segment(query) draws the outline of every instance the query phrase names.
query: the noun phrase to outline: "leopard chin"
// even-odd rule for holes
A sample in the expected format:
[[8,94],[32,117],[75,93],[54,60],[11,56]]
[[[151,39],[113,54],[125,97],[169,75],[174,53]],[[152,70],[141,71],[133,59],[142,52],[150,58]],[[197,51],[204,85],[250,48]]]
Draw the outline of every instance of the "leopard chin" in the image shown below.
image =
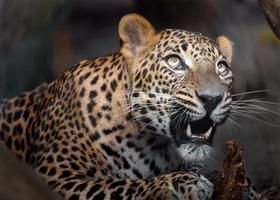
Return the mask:
[[177,151],[178,150],[180,155],[185,159],[189,161],[201,161],[208,157],[211,153],[212,151],[212,147],[206,144],[187,143],[186,143],[185,144],[181,144],[181,145],[177,147]]

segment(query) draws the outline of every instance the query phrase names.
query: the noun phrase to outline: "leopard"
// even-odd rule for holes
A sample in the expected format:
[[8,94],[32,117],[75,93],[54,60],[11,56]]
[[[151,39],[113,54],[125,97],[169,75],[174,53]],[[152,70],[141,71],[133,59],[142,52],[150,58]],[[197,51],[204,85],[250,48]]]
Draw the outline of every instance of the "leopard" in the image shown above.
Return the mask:
[[230,115],[232,99],[233,75],[231,67],[233,44],[230,39],[222,35],[213,40],[199,33],[176,29],[165,29],[158,32],[147,19],[140,15],[134,13],[123,16],[120,20],[118,30],[121,45],[119,52],[92,59],[84,60],[68,69],[54,81],[45,83],[34,89],[12,98],[0,100],[0,144],[10,149],[17,158],[29,166],[42,177],[52,190],[68,200],[105,199],[127,200],[134,199],[146,199],[203,200],[212,198],[214,185],[199,168],[212,151],[213,141],[217,127],[224,123]]

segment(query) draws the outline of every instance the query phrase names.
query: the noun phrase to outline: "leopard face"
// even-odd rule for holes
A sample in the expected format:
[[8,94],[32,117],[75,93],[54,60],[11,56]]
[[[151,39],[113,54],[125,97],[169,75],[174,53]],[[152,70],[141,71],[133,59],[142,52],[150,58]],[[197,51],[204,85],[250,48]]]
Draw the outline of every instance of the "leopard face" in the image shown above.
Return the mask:
[[129,108],[132,114],[131,119],[139,122],[142,128],[167,137],[171,139],[182,155],[194,159],[203,159],[209,152],[217,126],[225,121],[230,114],[231,92],[233,80],[233,75],[230,66],[232,55],[232,42],[224,36],[219,36],[215,42],[204,36],[198,33],[193,33],[181,30],[166,29],[157,34],[151,24],[142,17],[135,15],[134,17],[126,18],[125,17],[121,20],[119,32],[123,43],[121,51],[126,60],[131,77],[131,87],[129,95]]

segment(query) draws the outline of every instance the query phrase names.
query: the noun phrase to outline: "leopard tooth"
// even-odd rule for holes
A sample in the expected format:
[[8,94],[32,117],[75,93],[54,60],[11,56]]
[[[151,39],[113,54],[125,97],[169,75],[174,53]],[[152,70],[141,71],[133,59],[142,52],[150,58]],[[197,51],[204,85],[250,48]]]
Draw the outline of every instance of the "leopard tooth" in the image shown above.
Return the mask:
[[189,123],[187,129],[186,133],[188,137],[192,137],[191,127]]
[[212,127],[210,127],[206,133],[204,135],[205,139],[208,139],[210,136],[212,131]]

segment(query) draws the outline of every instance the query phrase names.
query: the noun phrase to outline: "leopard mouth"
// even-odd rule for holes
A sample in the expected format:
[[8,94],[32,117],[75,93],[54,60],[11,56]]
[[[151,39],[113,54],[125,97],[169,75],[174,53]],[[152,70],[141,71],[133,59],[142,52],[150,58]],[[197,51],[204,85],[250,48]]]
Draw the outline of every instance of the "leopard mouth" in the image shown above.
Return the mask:
[[191,142],[203,144],[212,144],[213,135],[214,135],[216,129],[216,125],[212,120],[207,117],[204,118],[196,121],[192,121],[187,124],[187,127],[185,131],[185,135],[187,136],[187,141],[188,139],[190,143]]
[[187,118],[187,116],[182,116],[182,114],[180,114],[180,118],[178,121],[178,114],[174,114],[171,118],[171,123],[170,125],[171,133],[176,144],[179,145],[189,143],[194,143],[200,145],[206,144],[207,145],[211,146],[212,144],[214,135],[215,135],[217,124],[207,116],[199,120],[192,121]]

